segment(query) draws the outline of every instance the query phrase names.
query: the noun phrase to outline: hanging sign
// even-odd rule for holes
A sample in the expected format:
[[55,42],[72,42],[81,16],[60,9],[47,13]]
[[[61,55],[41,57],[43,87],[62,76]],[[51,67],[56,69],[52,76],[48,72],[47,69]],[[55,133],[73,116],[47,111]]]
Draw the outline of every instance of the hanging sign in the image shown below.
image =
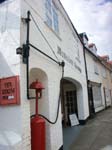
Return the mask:
[[20,104],[20,96],[19,81],[19,76],[14,76],[12,77],[4,78],[0,79],[0,105],[7,105],[16,104],[16,105]]

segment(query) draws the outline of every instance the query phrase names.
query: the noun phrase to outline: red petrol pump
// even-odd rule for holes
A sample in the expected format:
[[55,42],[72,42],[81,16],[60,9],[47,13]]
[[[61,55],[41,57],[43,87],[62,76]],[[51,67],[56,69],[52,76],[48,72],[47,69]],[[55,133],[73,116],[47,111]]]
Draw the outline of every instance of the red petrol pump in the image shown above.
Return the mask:
[[35,89],[36,93],[36,112],[34,116],[31,120],[31,149],[34,150],[43,150],[47,149],[45,147],[45,120],[38,115],[38,100],[42,95],[42,91],[44,88],[41,82],[38,82],[38,80],[36,81],[32,83],[31,83],[30,87],[31,89]]

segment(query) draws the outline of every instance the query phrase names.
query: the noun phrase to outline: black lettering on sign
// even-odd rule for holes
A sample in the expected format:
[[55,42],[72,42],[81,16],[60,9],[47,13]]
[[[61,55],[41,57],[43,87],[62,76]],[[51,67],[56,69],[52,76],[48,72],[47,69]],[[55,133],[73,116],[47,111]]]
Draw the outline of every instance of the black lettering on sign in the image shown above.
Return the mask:
[[7,82],[4,84],[5,88],[9,88],[12,87],[12,83],[11,82]]
[[15,93],[15,89],[13,88],[11,89],[6,89],[2,90],[2,94],[4,95],[5,94],[10,94]]
[[5,99],[8,99],[8,96],[4,96],[1,98]]

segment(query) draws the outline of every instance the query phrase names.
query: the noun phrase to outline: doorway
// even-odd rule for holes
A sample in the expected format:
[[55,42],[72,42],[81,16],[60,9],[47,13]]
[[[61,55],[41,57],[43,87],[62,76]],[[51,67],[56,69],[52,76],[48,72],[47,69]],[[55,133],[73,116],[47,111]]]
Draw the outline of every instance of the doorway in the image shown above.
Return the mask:
[[71,91],[66,91],[65,97],[66,101],[66,105],[67,109],[66,107],[67,120],[67,124],[70,125],[70,121],[69,116],[73,114],[76,114],[77,116],[77,103],[76,90],[69,90]]
[[[78,123],[81,116],[81,113],[82,109],[81,109],[83,98],[82,87],[80,83],[73,79],[69,78],[64,78],[62,81],[62,86],[61,90],[62,88],[61,103],[62,116],[63,138],[63,146],[64,150],[68,150],[70,145],[71,145],[74,140],[76,139],[80,132],[82,128],[82,126],[81,126],[77,124],[78,125],[74,125],[71,123],[71,119],[70,116],[71,116],[75,115],[77,119]],[[72,118],[74,122],[76,122],[76,119]]]
[[75,84],[74,84],[71,82],[65,79],[63,81],[63,92],[62,90],[63,95],[61,99],[62,99],[62,122],[63,126],[70,126],[71,124],[70,119],[70,115],[75,114],[78,118],[78,114],[77,101],[77,92]]

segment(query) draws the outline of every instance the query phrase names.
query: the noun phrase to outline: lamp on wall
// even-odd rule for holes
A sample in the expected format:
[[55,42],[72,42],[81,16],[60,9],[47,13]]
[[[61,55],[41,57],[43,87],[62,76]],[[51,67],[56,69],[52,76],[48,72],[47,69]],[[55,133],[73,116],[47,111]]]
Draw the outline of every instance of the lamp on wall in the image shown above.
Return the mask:
[[18,47],[16,50],[16,54],[22,55],[23,57],[23,63],[27,64],[26,63],[26,62],[29,56],[29,46],[27,44],[23,44],[23,47]]
[[22,53],[23,49],[20,47],[19,46],[16,50],[16,54],[22,55]]

